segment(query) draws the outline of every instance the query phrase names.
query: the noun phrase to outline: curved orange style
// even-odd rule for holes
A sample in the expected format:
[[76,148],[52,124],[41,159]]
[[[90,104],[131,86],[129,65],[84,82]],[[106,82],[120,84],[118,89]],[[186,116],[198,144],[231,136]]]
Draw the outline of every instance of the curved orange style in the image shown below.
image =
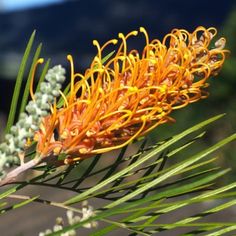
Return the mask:
[[51,115],[43,118],[40,129],[35,135],[37,143],[37,153],[46,157],[51,155],[56,156],[62,153],[67,155],[64,163],[68,164],[95,154],[102,153],[125,146],[138,137],[142,136],[159,125],[172,120],[169,115],[173,110],[181,108],[208,95],[205,89],[208,85],[207,78],[218,75],[228,51],[224,49],[225,41],[224,37],[218,40],[210,47],[213,38],[217,33],[215,28],[198,27],[192,34],[182,29],[175,29],[164,37],[162,42],[156,39],[150,41],[146,30],[141,27],[140,32],[145,36],[146,44],[141,54],[136,50],[128,51],[127,40],[131,37],[138,35],[138,31],[133,31],[126,35],[120,33],[119,37],[121,42],[114,56],[102,64],[103,51],[111,44],[117,44],[118,40],[112,39],[101,47],[97,41],[92,42],[98,48],[98,53],[84,74],[74,73],[73,59],[69,54],[68,59],[71,65],[71,81],[68,95],[61,94],[64,101],[63,107],[58,109],[54,103]]

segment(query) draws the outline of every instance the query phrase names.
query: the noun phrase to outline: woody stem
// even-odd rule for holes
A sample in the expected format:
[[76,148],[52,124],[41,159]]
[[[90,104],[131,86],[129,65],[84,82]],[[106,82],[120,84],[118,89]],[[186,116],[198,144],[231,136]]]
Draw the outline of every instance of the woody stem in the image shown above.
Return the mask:
[[25,171],[33,167],[34,167],[39,164],[42,159],[41,157],[37,157],[32,160],[22,164],[18,167],[14,169],[7,174],[4,179],[0,181],[0,186],[1,186],[5,185],[14,181],[17,177],[18,176]]

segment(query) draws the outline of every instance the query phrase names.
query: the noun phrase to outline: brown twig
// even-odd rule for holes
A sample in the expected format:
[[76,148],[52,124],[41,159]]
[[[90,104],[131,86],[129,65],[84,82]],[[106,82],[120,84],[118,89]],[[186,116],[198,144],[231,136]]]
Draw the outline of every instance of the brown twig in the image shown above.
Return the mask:
[[2,186],[9,183],[13,182],[16,178],[18,176],[25,171],[33,167],[34,167],[39,164],[42,159],[41,157],[37,157],[25,163],[23,163],[18,167],[9,172],[5,177],[5,178],[0,181],[0,186]]

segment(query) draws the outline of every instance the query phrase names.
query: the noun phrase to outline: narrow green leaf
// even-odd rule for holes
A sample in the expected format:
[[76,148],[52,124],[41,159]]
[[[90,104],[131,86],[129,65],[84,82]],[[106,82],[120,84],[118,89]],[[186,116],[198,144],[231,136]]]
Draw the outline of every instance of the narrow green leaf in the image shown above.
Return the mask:
[[[157,144],[148,146],[149,147],[145,147],[147,140],[146,138],[141,144],[137,152],[134,154],[128,157],[123,158],[120,162],[120,165],[128,161],[130,161],[131,162],[127,165],[130,165],[137,161],[141,155],[146,153],[151,150],[161,145],[160,141]],[[132,181],[126,182],[124,183],[126,184],[121,184],[122,181],[126,179],[126,177],[131,176],[132,176],[147,168],[148,168],[153,165],[157,165],[157,164],[161,163],[162,159],[160,159],[155,162],[149,164],[145,167],[143,167],[137,170],[134,170],[134,172],[130,172],[115,180],[113,186],[110,188],[101,192],[104,194],[110,190],[116,190],[112,188],[118,185],[117,189],[125,187],[130,185]],[[188,142],[180,147],[168,153],[168,158],[172,157],[175,154],[186,148],[202,137],[205,133],[206,132],[204,132],[199,135],[198,135]],[[91,177],[108,170],[113,167],[116,163],[112,163],[111,165],[101,168],[103,169],[97,170],[86,176],[88,177],[86,178]],[[75,182],[80,181],[80,179],[76,179],[65,182],[64,185],[69,184]],[[137,180],[134,180],[133,183],[137,182]],[[92,196],[94,196],[100,194],[100,193],[96,194]],[[151,177],[155,177],[154,174],[153,176],[149,176]],[[141,179],[144,180],[144,178]]]
[[161,231],[169,229],[174,229],[175,227],[175,223],[176,225],[181,224],[187,224],[189,223],[197,220],[200,219],[205,216],[208,215],[219,212],[220,211],[230,207],[236,205],[236,200],[233,200],[226,203],[220,205],[211,209],[198,214],[194,216],[190,217],[187,218],[174,223],[173,224],[172,226],[169,226],[161,228]]
[[[233,226],[236,226],[236,223],[234,222],[208,222],[206,223],[201,222],[197,223],[182,224],[172,223],[161,223],[151,224],[148,226],[153,227],[157,226],[164,227],[169,227],[173,224],[175,224],[177,228],[178,227],[207,227],[205,228],[214,227]],[[140,226],[144,226],[142,225],[136,225],[132,226],[129,226],[133,228],[138,228]]]
[[11,127],[14,123],[15,121],[15,117],[18,103],[19,97],[20,92],[24,74],[25,69],[27,62],[32,46],[35,36],[35,31],[34,31],[31,36],[26,48],[19,70],[16,81],[12,99],[10,109],[6,127],[5,132],[6,133],[8,133]]
[[[125,178],[129,176],[133,176],[141,171],[146,169],[152,166],[156,166],[158,164],[162,162],[163,158],[161,158],[151,163],[146,166],[134,171],[124,175],[120,178],[116,180],[114,185],[108,189],[98,192],[92,195],[93,197],[99,195],[100,197],[102,193],[103,194],[111,192],[116,192],[120,191],[124,189],[130,188],[131,185],[136,183],[140,181],[144,181],[145,182],[152,178],[156,178],[158,175],[162,174],[167,171],[168,171],[168,169],[161,171],[160,170],[154,174],[150,174],[149,176],[145,177],[140,177],[131,181],[127,181],[123,184],[120,184]],[[168,159],[169,158],[172,157],[172,156],[190,145],[194,143],[194,141],[191,141],[186,144],[174,150],[167,154]],[[212,160],[205,161],[185,169],[183,172],[193,169],[199,166],[205,165],[215,160],[216,159],[210,159]],[[133,159],[130,160],[132,160],[130,164],[134,163],[133,162]],[[199,136],[193,139],[196,140]],[[135,158],[138,157],[135,153]],[[137,152],[141,154],[141,152],[139,151]],[[134,160],[137,161],[137,160],[138,159]],[[119,187],[118,185],[119,182]]]
[[[129,210],[130,208],[132,211],[136,211],[143,210],[138,208],[138,206],[147,203],[151,202],[155,199],[159,201],[162,197],[166,198],[171,197],[184,193],[191,192],[191,190],[197,187],[210,182],[223,175],[229,171],[225,170],[220,172],[209,175],[199,180],[192,183],[188,184],[178,187],[159,192],[161,193],[152,195],[136,201],[135,202],[127,203],[126,206],[116,210],[116,214],[120,214],[130,212]],[[193,199],[189,199],[176,202],[168,204],[159,203],[159,207],[161,208],[162,206],[173,207],[173,205],[178,206],[183,206],[201,201],[202,201],[203,198],[191,198]],[[129,217],[128,221],[133,222],[137,222],[150,219],[150,216],[147,215],[146,216],[136,217],[135,220]],[[101,230],[107,233],[116,228],[115,226],[109,226]],[[126,222],[126,219],[121,220],[125,222]],[[153,213],[151,216],[154,216]]]
[[[117,228],[119,228],[115,225],[111,225],[109,226],[104,228],[96,231],[97,232],[91,233],[91,236],[99,236],[106,235],[110,232]],[[150,208],[146,209],[144,208],[135,212],[131,215],[123,219],[122,218],[122,222],[128,222],[133,219],[143,215],[148,211],[150,210]],[[150,204],[151,209],[153,207],[154,207],[162,201],[163,200],[160,200]],[[135,233],[134,235],[136,235]]]
[[[7,205],[7,202],[1,202],[0,204],[0,208],[1,208]],[[0,211],[1,211],[1,210],[0,209]]]
[[[147,139],[144,139],[141,144],[138,150],[135,154],[130,156],[123,161],[126,161],[131,160],[129,164],[129,166],[137,161],[141,155],[142,154],[146,151],[144,149],[147,142]],[[123,175],[123,176],[119,178],[113,183],[112,188],[118,186],[118,188],[121,184],[121,181],[122,183],[125,179],[125,175]]]
[[17,191],[17,186],[12,187],[14,188],[9,189],[4,192],[0,194],[0,199],[2,199],[10,195],[11,194],[12,194]]
[[2,214],[10,210],[16,209],[26,205],[32,202],[40,196],[35,196],[35,197],[28,199],[13,205],[4,209],[2,209],[0,210],[0,214]]
[[[141,230],[132,229],[129,227],[130,226],[123,223],[117,222],[111,220],[105,219],[100,220],[102,221],[118,227],[119,228],[126,229],[128,231],[132,232],[133,235],[134,233],[140,235],[148,236],[151,235],[145,232],[139,231]],[[98,232],[94,232],[90,233],[90,236],[96,236],[94,235],[98,236],[97,233]],[[100,235],[105,235],[105,232],[101,232]]]
[[94,168],[100,159],[101,155],[96,155],[91,163],[83,174],[78,181],[74,184],[72,188],[76,189],[87,177],[89,174]]
[[61,172],[61,173],[57,182],[56,185],[61,185],[62,183],[71,172],[74,168],[74,167],[75,166],[71,165],[67,167],[65,171]]
[[126,146],[122,148],[117,158],[116,159],[116,160],[112,166],[103,177],[99,182],[101,182],[105,180],[111,176],[112,176],[112,175],[118,167],[121,161],[122,160],[127,149],[127,146]]
[[104,57],[102,59],[102,64],[103,64],[109,59],[110,59],[115,52],[115,50],[114,50],[108,54]]
[[118,200],[107,205],[106,208],[111,208],[129,200],[142,193],[152,187],[156,185],[166,179],[181,171],[197,161],[198,161],[207,155],[218,149],[228,143],[236,139],[236,134],[234,134],[222,140],[208,149],[202,151],[194,156],[188,160],[184,161],[179,164],[177,164],[175,168],[174,166],[173,169],[150,182],[129,194]]
[[219,236],[232,231],[235,230],[236,230],[236,224],[228,227],[226,227],[222,229],[209,234],[204,235],[206,236]]
[[33,178],[29,181],[22,182],[22,183],[15,186],[7,190],[0,194],[0,199],[2,199],[9,196],[11,194],[12,194],[28,185],[37,181],[37,180],[41,180],[40,181],[48,175],[51,171],[51,169],[47,167],[47,169],[40,175]]
[[[70,229],[75,229],[80,227],[85,223],[87,223],[93,220],[98,220],[103,219],[109,216],[115,215],[121,211],[121,209],[123,210],[122,211],[126,209],[134,208],[142,204],[147,203],[154,200],[158,200],[168,195],[171,196],[175,196],[176,192],[179,194],[184,192],[189,192],[191,185],[191,187],[195,187],[203,183],[208,182],[218,177],[226,172],[227,171],[222,171],[222,172],[209,176],[208,176],[203,180],[197,181],[188,185],[186,185],[179,187],[175,189],[171,189],[149,196],[148,196],[143,199],[138,200],[134,202],[127,203],[127,204],[122,206],[122,209],[120,206],[116,207],[112,209],[108,209],[104,211],[99,213],[95,216],[90,218],[91,219],[86,220],[82,223],[83,222],[80,222],[69,227],[65,227],[64,231],[59,231],[60,233],[65,232]],[[202,198],[207,198],[223,192],[235,187],[236,187],[236,183],[234,183],[229,185],[206,193],[202,195]]]
[[[172,169],[172,166],[168,168],[150,175],[145,177],[141,177],[138,179],[133,180],[121,185],[120,185],[116,188],[109,188],[109,189],[102,192],[102,193],[107,192],[110,190],[113,190],[124,189],[124,187],[128,187],[133,183],[135,183],[139,181],[142,181],[142,184],[139,185],[139,187],[143,185],[147,185],[145,184],[151,180],[149,179],[153,179],[158,177],[158,176],[167,172],[171,169]],[[189,171],[197,168],[201,166],[203,166],[212,162],[216,159],[214,158],[211,159],[200,163],[198,163],[196,164],[184,169],[181,171],[175,174],[176,175],[178,175]],[[194,175],[183,178],[170,183],[168,183],[168,186],[179,182],[182,181],[193,178],[193,177],[198,176],[202,174],[204,174],[204,172],[199,172],[195,174]],[[209,170],[206,171],[208,172],[219,169],[217,168],[213,168]],[[160,186],[158,187],[161,188],[162,188],[166,186],[164,185]]]
[[209,119],[198,124],[194,126],[175,136],[171,139],[155,149],[131,165],[122,170],[115,174],[111,177],[86,191],[66,201],[64,204],[72,204],[80,201],[84,199],[93,193],[106,186],[110,183],[119,178],[151,158],[171,145],[175,143],[186,136],[215,121],[220,118],[225,114],[222,114]]
[[[226,186],[219,188],[215,190],[209,191],[193,198],[192,199],[192,200],[196,200],[200,199],[204,200],[210,197],[229,190],[236,187],[236,183],[231,183],[233,184],[230,184]],[[160,210],[159,213],[165,213],[178,209],[187,205],[187,203],[182,203],[184,204],[174,204],[171,206]]]

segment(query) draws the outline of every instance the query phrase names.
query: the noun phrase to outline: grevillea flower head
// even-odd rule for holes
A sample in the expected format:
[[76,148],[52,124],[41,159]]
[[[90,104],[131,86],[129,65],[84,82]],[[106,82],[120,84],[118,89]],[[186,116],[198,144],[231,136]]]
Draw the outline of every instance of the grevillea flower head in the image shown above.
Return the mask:
[[182,29],[175,29],[164,37],[162,41],[155,39],[150,41],[146,30],[141,27],[140,32],[145,36],[146,44],[141,54],[136,50],[128,51],[127,40],[131,37],[138,35],[138,31],[133,31],[126,35],[119,33],[120,43],[115,55],[104,63],[102,61],[104,51],[111,44],[117,44],[119,40],[113,39],[101,46],[97,41],[92,42],[98,48],[98,53],[84,74],[74,72],[73,60],[72,56],[68,56],[71,66],[70,92],[66,95],[60,93],[64,101],[63,107],[59,108],[54,107],[51,114],[43,119],[39,131],[34,135],[37,142],[37,153],[44,157],[62,154],[67,155],[63,163],[72,163],[95,154],[99,154],[125,146],[135,139],[145,134],[159,125],[174,120],[169,116],[172,111],[183,107],[208,95],[205,89],[208,85],[207,80],[211,77],[217,75],[221,68],[228,51],[224,49],[225,39],[221,38],[212,45],[212,39],[217,33],[215,28],[198,27],[192,34]]

